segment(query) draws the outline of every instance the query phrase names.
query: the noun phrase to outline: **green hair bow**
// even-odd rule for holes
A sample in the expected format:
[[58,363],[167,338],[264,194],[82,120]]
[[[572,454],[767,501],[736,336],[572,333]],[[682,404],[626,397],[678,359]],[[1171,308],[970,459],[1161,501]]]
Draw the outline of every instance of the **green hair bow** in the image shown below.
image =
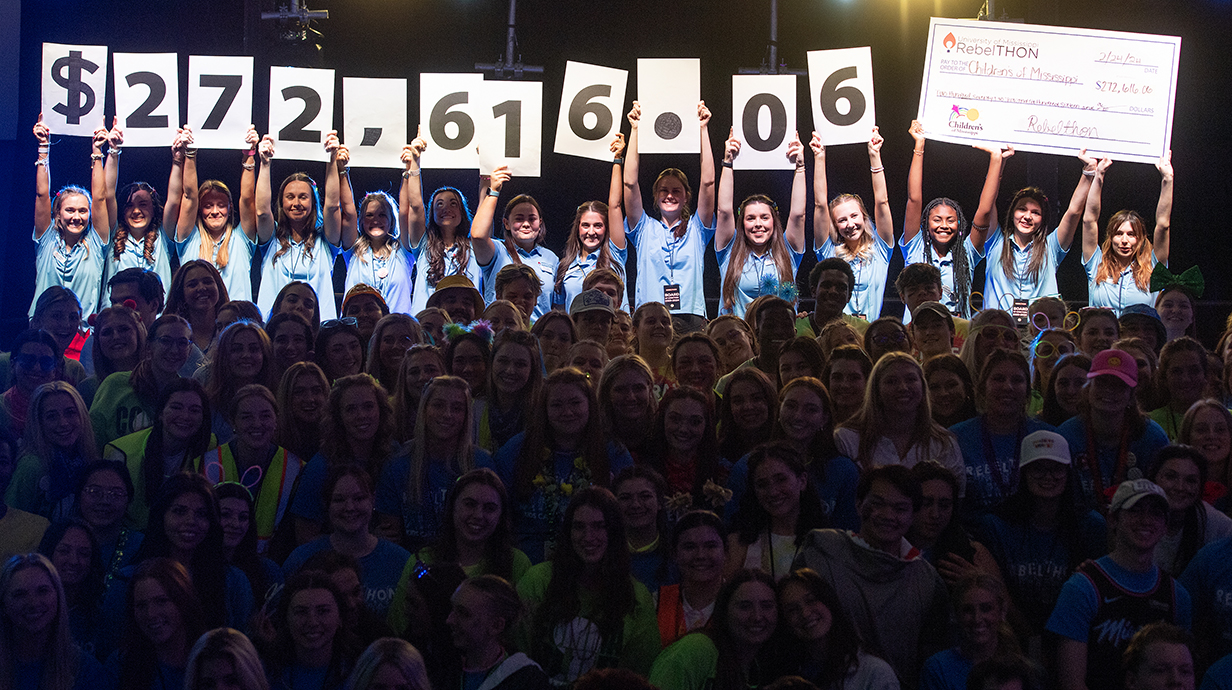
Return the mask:
[[1150,282],[1150,291],[1155,292],[1171,288],[1179,288],[1187,292],[1196,299],[1202,297],[1205,286],[1204,278],[1198,266],[1192,266],[1178,275],[1173,274],[1163,263],[1157,263],[1151,275]]

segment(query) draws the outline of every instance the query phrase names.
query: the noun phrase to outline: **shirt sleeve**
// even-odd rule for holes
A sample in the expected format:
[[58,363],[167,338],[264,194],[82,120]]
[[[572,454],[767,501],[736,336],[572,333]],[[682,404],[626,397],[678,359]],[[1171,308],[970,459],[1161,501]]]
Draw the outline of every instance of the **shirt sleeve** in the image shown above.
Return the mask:
[[1054,259],[1054,266],[1058,266],[1067,254],[1069,250],[1061,247],[1057,238],[1057,233],[1055,230],[1047,235],[1046,246],[1049,253]]
[[1098,247],[1090,258],[1083,262],[1083,265],[1089,282],[1093,284],[1099,267],[1102,262],[1102,252]]
[[819,262],[825,259],[835,257],[835,246],[831,238],[827,236],[820,245],[817,244],[815,239],[814,251],[816,258]]
[[1092,584],[1086,576],[1074,573],[1064,584],[1053,611],[1046,625],[1048,631],[1085,644],[1089,639],[1090,624],[1098,609],[1097,595]]

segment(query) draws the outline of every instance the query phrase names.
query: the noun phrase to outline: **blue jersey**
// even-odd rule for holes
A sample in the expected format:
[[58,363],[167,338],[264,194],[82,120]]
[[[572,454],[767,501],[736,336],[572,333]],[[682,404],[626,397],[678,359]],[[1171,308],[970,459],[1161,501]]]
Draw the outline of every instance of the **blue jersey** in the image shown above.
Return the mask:
[[[522,264],[532,267],[542,282],[542,286],[531,319],[537,319],[552,308],[551,297],[556,271],[559,261],[557,255],[542,245],[537,245],[530,251],[517,247],[518,258]],[[482,267],[483,295],[485,302],[489,304],[497,299],[495,292],[495,281],[497,273],[504,267],[514,262],[503,241],[493,240],[494,248],[494,257],[487,265]]]
[[[778,267],[771,252],[767,249],[764,254],[758,255],[750,251],[746,258],[733,295],[733,307],[728,309],[720,302],[719,314],[735,314],[743,319],[748,304],[761,295],[763,280],[768,277],[779,280]],[[715,248],[719,265],[720,285],[725,282],[732,252],[734,240],[721,249]],[[787,248],[791,262],[790,272],[793,277],[793,281],[803,257],[803,252],[798,252],[787,242]]]
[[[358,559],[362,570],[362,584],[365,590],[365,604],[368,609],[383,620],[387,612],[403,570],[411,556],[407,550],[384,539],[379,539],[376,547],[368,554]],[[284,563],[281,571],[288,580],[312,556],[322,551],[332,550],[330,535],[323,535],[293,550]]]
[[679,285],[680,307],[670,311],[677,314],[690,314],[705,317],[707,313],[703,284],[706,246],[712,241],[716,227],[713,219],[709,226],[704,225],[696,212],[690,216],[684,234],[679,238],[660,220],[643,213],[636,225],[630,227],[626,218],[626,236],[636,249],[637,259],[637,287],[634,294],[635,304],[631,305],[633,309],[649,302],[665,303],[664,288],[669,285]]
[[[851,298],[844,309],[845,313],[857,316],[871,322],[879,317],[882,306],[890,262],[895,245],[888,244],[876,231],[875,227],[870,223],[868,229],[874,240],[869,255],[864,258],[848,255],[843,257],[851,266],[855,279]],[[826,237],[823,243],[815,249],[816,259],[820,261],[837,256],[837,248],[830,237]]]
[[48,287],[61,286],[73,292],[81,304],[81,328],[89,328],[88,320],[99,308],[106,249],[93,227],[88,227],[80,240],[71,249],[67,246],[54,222],[40,237],[35,234],[36,252],[36,282],[34,295],[28,311],[28,318],[32,318],[38,298]]
[[[998,506],[1018,488],[1020,447],[1022,438],[1031,433],[1042,430],[1057,431],[1052,425],[1032,419],[1025,419],[1018,432],[1006,435],[986,433],[985,416],[981,415],[972,419],[960,422],[949,429],[958,440],[966,471],[966,493],[963,503],[964,519],[968,520],[977,515],[988,512]],[[990,446],[993,457],[987,457]]]
[[414,265],[410,254],[395,240],[390,240],[390,254],[384,258],[376,257],[369,248],[362,256],[357,256],[357,247],[342,253],[347,269],[345,285],[347,291],[358,284],[365,284],[374,288],[379,292],[389,308],[390,313],[413,314],[413,273]]
[[1178,579],[1195,599],[1200,616],[1209,619],[1218,637],[1210,642],[1215,645],[1215,656],[1232,655],[1232,536],[1211,543],[1199,550]]
[[180,265],[189,261],[203,258],[211,263],[218,269],[231,300],[240,300],[253,301],[253,292],[251,274],[252,263],[258,248],[257,244],[238,226],[231,231],[226,242],[228,249],[228,258],[226,266],[219,266],[217,260],[221,250],[221,243],[216,243],[213,248],[213,255],[209,257],[200,257],[201,247],[200,233],[204,231],[198,225],[193,228],[187,239],[175,245]]

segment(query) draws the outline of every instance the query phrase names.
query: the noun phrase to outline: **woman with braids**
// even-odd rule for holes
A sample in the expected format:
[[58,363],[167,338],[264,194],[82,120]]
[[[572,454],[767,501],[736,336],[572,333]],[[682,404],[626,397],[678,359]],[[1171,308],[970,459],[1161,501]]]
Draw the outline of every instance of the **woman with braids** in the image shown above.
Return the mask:
[[245,136],[248,150],[242,155],[242,169],[238,209],[228,185],[216,179],[208,179],[198,184],[196,149],[192,147],[192,131],[186,128],[181,130],[172,147],[172,164],[166,205],[163,212],[163,229],[174,240],[181,265],[190,261],[201,260],[211,264],[222,277],[218,290],[237,299],[252,301],[254,296],[251,275],[252,262],[258,247],[266,245],[274,234],[272,224],[259,225],[257,221],[256,196],[257,176],[255,160],[260,139],[254,127],[250,126]]
[[111,228],[105,196],[104,147],[110,144],[109,163],[114,168],[121,151],[118,143],[110,143],[112,134],[122,141],[122,135],[117,128],[110,133],[102,127],[94,132],[91,159],[91,192],[72,184],[63,188],[52,198],[49,165],[50,131],[40,115],[33,131],[40,147],[36,163],[36,192],[33,239],[36,244],[36,285],[28,316],[33,319],[38,298],[50,286],[61,286],[72,291],[81,302],[80,327],[87,328],[89,318],[97,309],[103,281],[105,250]]
[[742,144],[733,134],[725,142],[723,167],[718,188],[717,228],[715,234],[715,249],[723,278],[720,305],[720,314],[730,313],[743,317],[749,302],[765,292],[776,292],[783,287],[795,284],[795,274],[803,257],[805,246],[805,210],[806,196],[804,150],[797,135],[788,146],[787,158],[795,164],[792,187],[791,204],[785,230],[776,204],[768,196],[759,194],[747,197],[733,215],[734,187],[733,161],[739,154]]
[[646,674],[661,648],[653,600],[647,590],[631,576],[623,522],[616,499],[606,488],[591,486],[574,493],[560,526],[557,548],[551,560],[532,567],[518,584],[518,593],[532,611],[523,646],[556,684],[570,684],[593,668],[623,668]]
[[403,148],[402,157],[405,169],[402,175],[399,203],[399,224],[406,236],[407,246],[414,260],[415,272],[411,313],[417,314],[427,307],[427,300],[435,291],[437,283],[446,276],[461,274],[468,278],[473,286],[483,286],[481,269],[472,251],[468,237],[473,219],[464,195],[454,187],[442,187],[434,191],[425,210],[420,167],[420,158],[428,143],[419,135],[412,142]]
[[[967,220],[960,205],[949,198],[939,197],[923,205],[923,176],[925,140],[923,125],[914,119],[908,131],[915,143],[908,179],[908,199],[904,217],[904,231],[901,241],[906,264],[923,263],[935,266],[942,272],[942,303],[952,313],[968,319],[971,314],[970,300],[976,265],[983,257],[983,243],[974,241],[979,235],[968,233]],[[971,227],[985,234],[995,216],[995,205],[1000,183],[1004,160],[1014,155],[1013,147],[1003,149],[982,145],[974,146],[989,153],[990,160],[978,206]],[[911,320],[909,311],[904,321]]]
[[[105,183],[105,198],[112,237],[106,249],[106,260],[103,278],[105,283],[121,270],[136,267],[155,272],[164,286],[169,285],[172,277],[170,257],[173,251],[174,236],[164,234],[165,224],[163,201],[156,189],[147,182],[131,182],[117,193],[119,155],[110,156],[104,169]],[[182,160],[185,148],[180,133],[173,144],[173,158],[178,154]],[[118,151],[123,142],[123,132],[116,128],[117,137],[110,144]]]
[[1147,237],[1144,219],[1134,210],[1119,210],[1109,219],[1105,238],[1101,246],[1098,229],[1100,216],[1102,188],[1106,171],[1113,161],[1107,158],[1099,160],[1087,199],[1083,220],[1082,233],[1083,264],[1089,280],[1089,305],[1093,307],[1110,307],[1119,318],[1125,307],[1135,304],[1153,305],[1156,295],[1150,291],[1150,277],[1155,264],[1161,263],[1167,266],[1170,252],[1170,228],[1173,193],[1173,172],[1170,150],[1155,163],[1161,177],[1161,187],[1156,209],[1153,241]]
[[261,283],[256,302],[264,315],[271,316],[275,297],[285,285],[294,280],[302,280],[308,283],[320,298],[318,305],[322,320],[333,320],[337,315],[336,302],[333,298],[333,267],[338,254],[354,241],[355,227],[349,229],[350,237],[344,237],[341,218],[339,168],[344,167],[349,155],[339,142],[336,133],[331,131],[325,138],[325,148],[329,156],[324,179],[324,200],[323,204],[315,181],[305,173],[294,173],[282,182],[276,198],[271,194],[271,163],[275,153],[275,140],[267,134],[259,144],[260,168],[256,188],[256,223],[261,237],[273,237],[276,243],[265,250],[261,271]]
[[550,283],[552,305],[568,308],[574,298],[583,291],[583,281],[590,272],[602,268],[614,271],[621,280],[625,280],[625,264],[628,256],[622,207],[622,157],[625,147],[624,134],[617,132],[610,145],[614,158],[612,166],[607,204],[600,201],[588,201],[578,207],[553,279]]

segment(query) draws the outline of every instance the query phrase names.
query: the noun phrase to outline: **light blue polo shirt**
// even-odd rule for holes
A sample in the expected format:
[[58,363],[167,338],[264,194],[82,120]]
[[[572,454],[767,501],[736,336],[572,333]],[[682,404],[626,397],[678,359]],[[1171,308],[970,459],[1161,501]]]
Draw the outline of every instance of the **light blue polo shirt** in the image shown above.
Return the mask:
[[[551,294],[559,259],[555,253],[541,245],[537,245],[529,252],[519,246],[516,251],[522,263],[532,267],[543,283],[531,319],[537,319],[552,308]],[[483,283],[483,294],[485,303],[489,304],[497,299],[495,292],[495,281],[497,273],[504,267],[514,263],[503,241],[493,239],[495,252],[492,260],[485,266],[481,267]]]
[[[292,281],[301,281],[309,284],[317,294],[318,308],[322,322],[337,318],[337,309],[334,297],[333,269],[336,258],[341,252],[341,248],[329,243],[319,229],[312,237],[302,242],[291,242],[289,249],[280,256],[276,257],[281,245],[275,236],[264,250],[257,305],[268,320],[275,299],[282,288]],[[311,245],[311,255],[307,252]]]
[[356,257],[356,248],[345,251],[343,256],[347,271],[345,286],[347,291],[358,284],[366,284],[376,289],[385,301],[391,313],[413,314],[412,310],[413,294],[413,261],[409,252],[405,250],[396,239],[389,240],[391,251],[387,258],[381,259],[374,256],[370,248],[366,252],[366,257]]
[[1047,296],[1059,296],[1056,271],[1069,250],[1060,247],[1055,230],[1047,234],[1044,256],[1037,280],[1031,281],[1027,271],[1034,241],[1022,249],[1010,239],[1016,277],[1012,279],[1004,274],[1000,260],[1003,242],[1007,241],[1006,233],[998,226],[989,236],[985,243],[984,254],[987,259],[983,308],[994,308],[1011,311],[1014,299],[1032,300]]
[[81,303],[82,328],[88,328],[88,318],[97,311],[100,299],[106,248],[93,228],[88,225],[81,239],[69,250],[53,222],[40,239],[32,233],[32,238],[36,243],[36,282],[34,295],[28,311],[28,319],[33,317],[38,297],[49,287],[61,286],[73,292]]
[[152,228],[147,231],[158,233],[152,252],[153,262],[146,262],[144,255],[144,238],[140,239],[129,236],[124,249],[117,260],[114,253],[115,241],[114,237],[105,249],[106,258],[103,285],[105,286],[112,277],[122,270],[135,267],[155,272],[162,282],[164,291],[169,290],[172,278],[169,257],[174,250],[165,234]]
[[[727,310],[720,301],[719,315],[731,313],[743,318],[749,303],[761,295],[762,279],[767,276],[777,279],[779,274],[777,265],[771,252],[767,249],[761,256],[751,252],[747,256],[742,270],[737,282],[733,302],[733,309]],[[723,249],[716,249],[721,284],[725,282],[734,241],[729,241]],[[794,280],[803,256],[803,252],[797,252],[786,242],[792,264],[791,271]]]
[[[579,255],[567,269],[562,281],[562,292],[552,292],[552,307],[562,307],[567,311],[572,302],[573,298],[582,292],[585,277],[596,268],[600,252],[596,251],[583,258]],[[608,239],[608,244],[612,259],[610,268],[620,276],[621,280],[626,282],[626,293],[628,288],[625,267],[628,255],[627,249],[620,249]],[[628,303],[627,294],[623,306],[627,307]],[[550,291],[556,277],[553,277],[553,283],[547,286]]]
[[691,215],[684,235],[678,239],[662,221],[643,213],[637,224],[631,228],[625,219],[626,237],[637,249],[637,284],[634,309],[648,302],[664,302],[664,286],[679,283],[681,306],[672,313],[695,315],[705,317],[707,313],[703,287],[705,250],[715,234],[716,224],[704,226],[697,213]]
[[[242,300],[253,301],[251,274],[252,265],[258,246],[243,230],[240,226],[235,226],[228,240],[228,262],[226,266],[218,267],[217,258],[221,245],[214,244],[214,256],[208,259],[218,269],[231,300]],[[200,234],[203,230],[197,224],[185,241],[176,243],[176,249],[180,264],[200,258],[201,241]],[[276,296],[277,290],[269,300]]]
[[[954,272],[953,250],[943,257],[938,256],[934,248],[926,262],[924,250],[924,236],[928,229],[923,229],[901,246],[906,265],[921,263],[927,263],[939,269],[941,274],[942,290],[941,302],[951,313],[958,314],[968,319],[970,314],[969,304],[960,304],[956,295],[956,284]],[[969,234],[963,240],[961,249],[966,252],[969,275],[968,279],[972,290],[975,290],[974,279],[976,265],[983,256],[973,243]],[[904,324],[910,323],[911,315],[910,310],[905,310],[903,320]]]
[[[1149,292],[1141,290],[1134,279],[1132,265],[1126,267],[1115,280],[1096,283],[1095,277],[1102,262],[1102,251],[1097,250],[1083,265],[1087,275],[1089,292],[1088,302],[1090,307],[1106,307],[1112,309],[1119,318],[1125,308],[1135,304],[1141,304],[1153,307],[1159,292]],[[1152,251],[1151,257],[1152,269],[1159,262]]]
[[[443,277],[456,274],[463,274],[483,293],[482,271],[475,258],[473,250],[469,246],[469,238],[459,235],[453,247],[445,251]],[[413,316],[426,308],[428,299],[435,291],[435,286],[427,285],[427,277],[429,266],[427,232],[425,232],[420,241],[411,251],[415,269],[411,314]],[[458,256],[462,241],[467,243],[467,263],[464,270],[459,267]]]
[[[856,257],[846,258],[853,271],[855,278],[852,296],[844,309],[845,313],[858,316],[870,322],[879,317],[883,301],[890,261],[894,250],[894,245],[887,244],[870,222],[868,229],[874,239],[874,243],[869,257],[863,259]],[[828,236],[823,243],[814,249],[818,261],[835,257],[836,246]]]

